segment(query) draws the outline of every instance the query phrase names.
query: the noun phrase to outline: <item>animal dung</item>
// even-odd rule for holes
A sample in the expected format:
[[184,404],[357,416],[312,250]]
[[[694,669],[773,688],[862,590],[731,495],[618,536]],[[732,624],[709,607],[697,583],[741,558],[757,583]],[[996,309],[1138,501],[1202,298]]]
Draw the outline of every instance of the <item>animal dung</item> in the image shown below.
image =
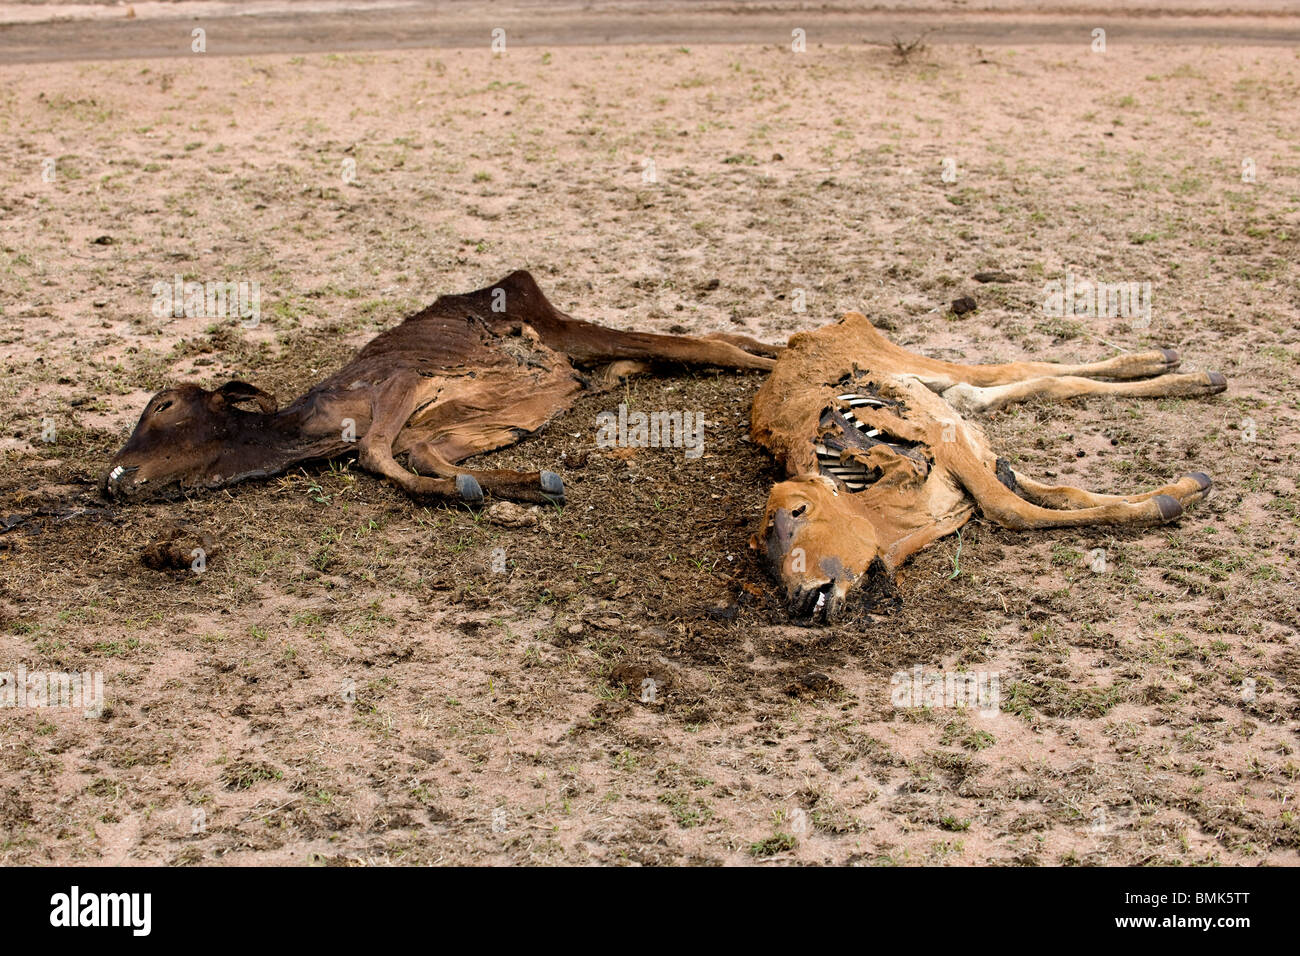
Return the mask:
[[186,525],[181,525],[172,528],[142,550],[139,555],[140,563],[152,570],[190,570],[198,572],[204,571],[216,552],[216,546],[211,536]]
[[535,505],[527,507],[508,501],[501,501],[495,503],[486,509],[484,513],[485,519],[493,524],[509,528],[523,528],[534,527],[539,523],[540,507]]
[[842,686],[824,673],[811,671],[795,677],[785,688],[785,693],[789,696],[799,698],[816,698],[837,697],[842,691]]
[[672,688],[676,682],[674,673],[665,666],[647,662],[631,661],[623,661],[614,665],[609,672],[608,681],[611,685],[625,687],[645,703],[655,702],[660,694]]
[[977,309],[977,304],[975,298],[968,296],[963,296],[953,301],[950,306],[951,310],[955,315],[960,316],[964,315]]

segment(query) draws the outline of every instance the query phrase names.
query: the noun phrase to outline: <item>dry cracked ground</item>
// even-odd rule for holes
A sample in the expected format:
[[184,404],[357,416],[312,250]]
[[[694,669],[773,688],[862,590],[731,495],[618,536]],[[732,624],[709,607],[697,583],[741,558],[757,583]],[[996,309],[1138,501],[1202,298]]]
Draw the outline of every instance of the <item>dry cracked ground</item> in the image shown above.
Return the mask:
[[[0,66],[0,453],[0,670],[102,672],[106,706],[97,719],[66,708],[0,710],[0,863],[343,864],[435,863],[1290,864],[1297,863],[1297,416],[1300,55],[1284,50],[1078,47],[932,49],[903,61],[882,47],[574,48]],[[1023,470],[1108,492],[1150,487],[1197,469],[1214,474],[1217,494],[1173,525],[1142,531],[1090,529],[1018,534],[978,521],[921,555],[832,628],[792,625],[747,544],[775,471],[745,437],[757,375],[679,371],[595,396],[497,460],[563,470],[571,502],[510,528],[482,514],[409,499],[346,462],[171,503],[103,508],[92,485],[153,391],[170,383],[247,378],[287,399],[437,293],[477,288],[520,266],[531,269],[562,309],[623,328],[746,331],[772,341],[859,308],[914,350],[965,361],[1102,358],[1116,349],[1177,347],[1188,366],[1225,372],[1231,388],[1211,400],[1033,402],[991,416],[993,442]],[[710,422],[706,454],[595,448],[595,415],[626,400],[635,408],[701,411]],[[153,316],[150,290],[174,278],[261,283],[262,322]],[[1044,284],[1065,277],[1151,283],[1152,322],[1044,313]],[[1000,711],[893,706],[891,675],[912,670],[998,675]],[[180,522],[213,545],[206,571],[151,569],[140,557]],[[948,304],[965,295],[979,307],[958,317]]]

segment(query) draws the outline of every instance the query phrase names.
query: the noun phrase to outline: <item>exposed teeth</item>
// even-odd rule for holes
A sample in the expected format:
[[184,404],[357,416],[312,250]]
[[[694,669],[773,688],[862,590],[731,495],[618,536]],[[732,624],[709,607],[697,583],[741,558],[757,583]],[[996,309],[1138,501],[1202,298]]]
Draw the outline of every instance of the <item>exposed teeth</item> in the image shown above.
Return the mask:
[[814,609],[814,613],[822,609],[826,602],[827,598],[826,592],[822,591],[818,596]]
[[110,474],[110,480],[116,480],[124,473],[125,469],[121,466],[116,466]]

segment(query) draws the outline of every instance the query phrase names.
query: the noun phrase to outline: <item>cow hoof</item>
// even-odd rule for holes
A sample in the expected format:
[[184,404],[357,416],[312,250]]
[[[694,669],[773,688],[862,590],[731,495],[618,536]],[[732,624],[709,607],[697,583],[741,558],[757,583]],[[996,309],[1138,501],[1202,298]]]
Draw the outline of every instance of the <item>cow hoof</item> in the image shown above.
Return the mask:
[[1160,516],[1162,522],[1166,522],[1171,521],[1179,517],[1183,512],[1182,505],[1173,496],[1161,494],[1154,497],[1154,501],[1158,507]]
[[462,500],[468,504],[479,504],[484,500],[484,494],[482,488],[476,478],[468,474],[461,474],[456,476],[455,483],[457,492]]
[[1202,492],[1207,491],[1212,487],[1212,479],[1206,474],[1202,472],[1191,473],[1187,476],[1196,481],[1199,487]]
[[563,480],[557,473],[543,470],[540,474],[540,484],[543,494],[550,503],[562,506],[568,503],[565,494]]
[[1206,372],[1207,378],[1211,386],[1221,390],[1225,388],[1227,384],[1225,376],[1218,372]]
[[1180,364],[1180,358],[1176,350],[1166,348],[1160,350],[1164,358],[1168,368],[1172,369]]

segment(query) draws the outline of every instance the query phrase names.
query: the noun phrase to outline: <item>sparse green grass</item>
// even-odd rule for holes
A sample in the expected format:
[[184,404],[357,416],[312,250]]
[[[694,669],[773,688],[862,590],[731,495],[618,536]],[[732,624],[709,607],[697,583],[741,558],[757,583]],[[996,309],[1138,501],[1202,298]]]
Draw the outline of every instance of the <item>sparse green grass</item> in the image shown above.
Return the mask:
[[795,848],[797,841],[795,837],[787,833],[778,833],[750,844],[747,850],[752,857],[760,859],[791,851]]

